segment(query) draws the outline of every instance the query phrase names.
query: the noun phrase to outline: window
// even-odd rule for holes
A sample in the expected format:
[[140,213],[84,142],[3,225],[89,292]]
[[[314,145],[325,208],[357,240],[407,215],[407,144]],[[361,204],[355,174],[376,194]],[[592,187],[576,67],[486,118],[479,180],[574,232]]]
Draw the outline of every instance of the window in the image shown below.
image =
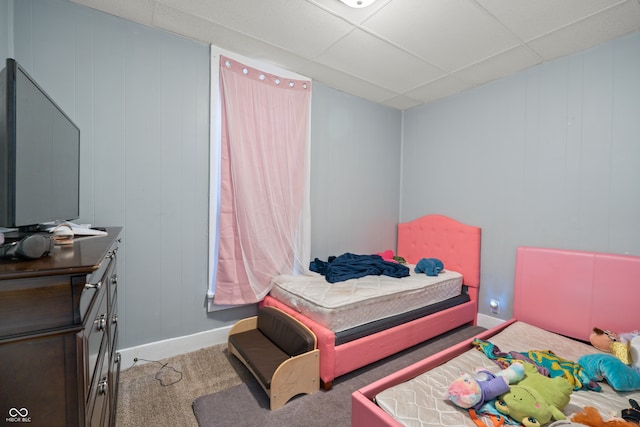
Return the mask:
[[210,233],[210,283],[208,295],[215,305],[252,303],[261,300],[268,293],[270,277],[278,274],[306,271],[309,258],[309,141],[311,80],[262,65],[252,66],[249,60],[237,60],[212,48],[211,166]]

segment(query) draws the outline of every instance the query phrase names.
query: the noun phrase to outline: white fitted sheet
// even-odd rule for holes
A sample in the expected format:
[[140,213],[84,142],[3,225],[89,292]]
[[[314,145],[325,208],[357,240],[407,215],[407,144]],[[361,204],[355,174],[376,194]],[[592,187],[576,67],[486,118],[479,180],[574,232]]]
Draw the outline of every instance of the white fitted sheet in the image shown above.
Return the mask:
[[334,283],[327,282],[324,276],[314,273],[299,276],[285,275],[275,277],[272,281],[271,296],[331,330],[335,332],[343,331],[366,323],[396,315],[445,300],[461,294],[463,279],[460,273],[445,269],[437,276],[428,276],[423,273],[414,273],[414,266],[409,266],[411,271],[410,276],[401,278],[394,278],[387,276],[370,276]]
[[[449,384],[463,372],[472,373],[481,367],[496,373],[499,369],[496,364],[481,352],[476,349],[471,349],[459,356],[413,379],[383,391],[376,396],[375,400],[378,405],[404,426],[418,427],[427,426],[463,426],[476,427],[467,411],[456,406],[448,400],[447,393]],[[580,356],[599,352],[594,347],[544,330],[522,322],[516,322],[488,340],[499,347],[502,352],[538,350],[552,350],[557,356],[576,362]],[[640,392],[617,393],[602,381],[602,392],[579,390],[572,393],[570,403],[562,412],[568,416],[587,406],[592,406],[599,410],[605,419],[620,415],[621,410],[629,407],[629,397],[640,401]],[[486,416],[482,418],[487,426],[493,426]]]

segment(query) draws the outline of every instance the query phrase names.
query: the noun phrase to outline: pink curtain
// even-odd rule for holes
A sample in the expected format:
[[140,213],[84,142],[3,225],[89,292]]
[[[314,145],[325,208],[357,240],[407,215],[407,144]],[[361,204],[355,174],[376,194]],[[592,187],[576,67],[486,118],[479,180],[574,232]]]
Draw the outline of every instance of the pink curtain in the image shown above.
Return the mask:
[[218,258],[214,304],[246,304],[262,300],[270,290],[270,279],[277,274],[291,274],[296,271],[307,271],[310,251],[309,236],[309,175],[308,171],[311,82],[281,78],[244,65],[228,58],[220,57],[220,72],[222,115],[221,175]]

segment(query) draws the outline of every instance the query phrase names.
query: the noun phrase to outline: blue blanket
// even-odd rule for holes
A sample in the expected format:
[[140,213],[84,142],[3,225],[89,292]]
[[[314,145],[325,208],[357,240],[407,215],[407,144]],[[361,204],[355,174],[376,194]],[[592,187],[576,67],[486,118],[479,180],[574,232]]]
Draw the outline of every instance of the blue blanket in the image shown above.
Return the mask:
[[369,275],[384,275],[397,278],[405,277],[410,275],[410,271],[408,267],[394,262],[384,261],[380,255],[358,255],[350,253],[345,253],[337,257],[332,257],[326,262],[316,258],[310,264],[310,270],[318,273],[324,275],[328,282],[334,283],[351,279],[363,277]]

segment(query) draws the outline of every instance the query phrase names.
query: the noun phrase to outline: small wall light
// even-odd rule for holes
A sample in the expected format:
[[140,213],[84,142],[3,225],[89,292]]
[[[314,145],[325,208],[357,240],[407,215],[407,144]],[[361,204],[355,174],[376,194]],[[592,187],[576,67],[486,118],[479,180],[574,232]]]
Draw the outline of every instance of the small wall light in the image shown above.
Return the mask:
[[491,298],[489,305],[492,313],[495,314],[499,314],[500,308],[499,300]]
[[376,1],[374,0],[339,0],[341,1],[348,6],[355,8],[363,8],[368,6],[374,3]]

